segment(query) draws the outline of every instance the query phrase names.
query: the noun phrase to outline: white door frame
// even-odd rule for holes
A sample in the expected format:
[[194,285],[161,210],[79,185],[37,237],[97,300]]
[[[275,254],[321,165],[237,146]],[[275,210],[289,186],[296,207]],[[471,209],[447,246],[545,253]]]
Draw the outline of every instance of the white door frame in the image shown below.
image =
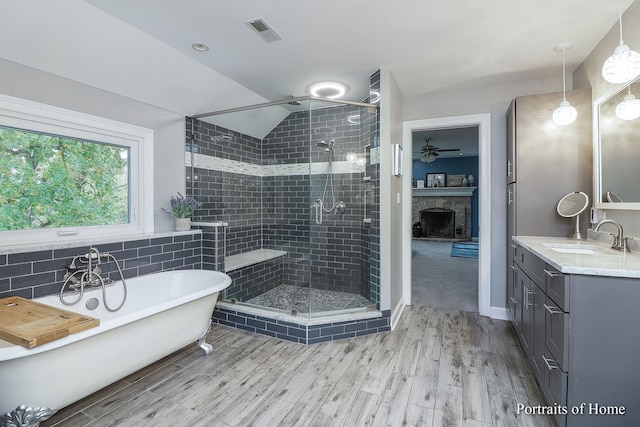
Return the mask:
[[[492,237],[491,228],[491,162],[490,139],[490,113],[482,114],[404,121],[403,130],[404,161],[406,165],[412,165],[412,133],[416,131],[473,126],[478,126],[479,150],[479,175],[478,179],[479,209],[479,259],[478,282],[478,306],[479,314],[483,316],[490,316],[491,312],[491,241]],[[412,203],[412,175],[404,172],[403,181],[403,191],[406,195],[403,199],[402,213],[403,253],[408,255],[403,257],[403,292],[405,305],[411,305],[411,253],[412,229],[411,225]]]

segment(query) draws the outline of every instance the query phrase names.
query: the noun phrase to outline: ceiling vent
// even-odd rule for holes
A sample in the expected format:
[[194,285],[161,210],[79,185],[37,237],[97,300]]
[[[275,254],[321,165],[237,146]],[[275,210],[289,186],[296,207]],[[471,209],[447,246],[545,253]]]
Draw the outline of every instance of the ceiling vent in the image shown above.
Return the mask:
[[266,42],[274,42],[283,39],[263,18],[257,18],[246,22],[249,26],[255,30]]

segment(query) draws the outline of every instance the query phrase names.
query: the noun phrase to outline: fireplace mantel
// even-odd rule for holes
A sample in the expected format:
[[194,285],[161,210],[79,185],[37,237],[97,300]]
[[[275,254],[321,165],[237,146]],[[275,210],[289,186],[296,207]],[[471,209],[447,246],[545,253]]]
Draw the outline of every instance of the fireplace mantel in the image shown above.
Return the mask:
[[472,196],[473,192],[477,187],[436,187],[432,188],[413,188],[413,196],[428,197],[468,197]]

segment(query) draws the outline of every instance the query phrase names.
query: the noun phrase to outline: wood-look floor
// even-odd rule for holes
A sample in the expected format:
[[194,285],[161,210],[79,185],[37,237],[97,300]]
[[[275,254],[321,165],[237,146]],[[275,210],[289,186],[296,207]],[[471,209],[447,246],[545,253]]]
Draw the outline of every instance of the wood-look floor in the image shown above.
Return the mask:
[[545,403],[509,324],[470,313],[427,307],[407,307],[396,330],[386,333],[308,346],[300,345],[217,325],[211,331],[208,341],[214,345],[214,353],[208,356],[196,345],[191,345],[132,375],[60,411],[42,426],[224,426],[475,426],[553,426],[555,422],[548,416],[516,414],[517,404],[534,405]]

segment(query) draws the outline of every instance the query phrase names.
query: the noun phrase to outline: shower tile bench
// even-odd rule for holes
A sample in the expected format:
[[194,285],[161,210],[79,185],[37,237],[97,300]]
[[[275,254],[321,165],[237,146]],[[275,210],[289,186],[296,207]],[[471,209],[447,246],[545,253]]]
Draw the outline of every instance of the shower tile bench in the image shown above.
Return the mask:
[[235,270],[245,267],[285,256],[288,252],[262,248],[254,250],[230,256],[225,257],[224,263],[225,267],[225,272],[229,272]]

